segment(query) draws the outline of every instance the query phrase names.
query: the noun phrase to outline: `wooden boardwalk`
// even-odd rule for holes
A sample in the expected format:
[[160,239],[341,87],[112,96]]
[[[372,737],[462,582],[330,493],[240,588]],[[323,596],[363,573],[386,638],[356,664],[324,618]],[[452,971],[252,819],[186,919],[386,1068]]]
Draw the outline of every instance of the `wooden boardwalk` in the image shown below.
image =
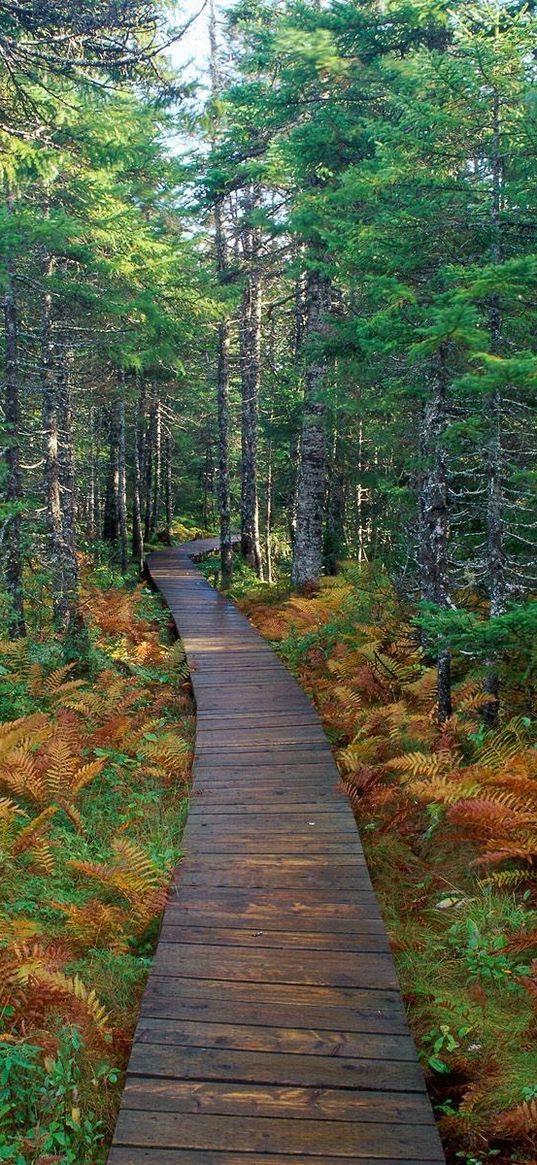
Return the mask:
[[152,555],[148,569],[172,612],[187,652],[197,705],[197,737],[192,800],[184,841],[186,857],[179,867],[143,1002],[109,1165],[341,1165],[359,1161],[360,1165],[441,1165],[444,1159],[413,1043],[408,1032],[392,959],[349,804],[337,790],[337,770],[317,715],[304,693],[242,614],[204,580],[189,556],[211,548],[212,543],[196,543]]

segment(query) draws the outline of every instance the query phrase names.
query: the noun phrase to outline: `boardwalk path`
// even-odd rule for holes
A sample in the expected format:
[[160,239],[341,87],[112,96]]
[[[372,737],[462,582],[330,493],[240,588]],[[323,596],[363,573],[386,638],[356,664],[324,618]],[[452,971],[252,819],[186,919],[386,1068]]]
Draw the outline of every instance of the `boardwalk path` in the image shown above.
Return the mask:
[[345,798],[336,791],[337,771],[317,715],[304,693],[246,619],[205,581],[189,558],[212,544],[195,543],[151,556],[150,573],[173,613],[188,656],[197,705],[197,737],[192,804],[184,839],[186,857],[180,867],[144,998],[109,1165],[314,1165],[443,1163],[443,1156],[414,1048],[406,1026],[394,968],[351,811]]

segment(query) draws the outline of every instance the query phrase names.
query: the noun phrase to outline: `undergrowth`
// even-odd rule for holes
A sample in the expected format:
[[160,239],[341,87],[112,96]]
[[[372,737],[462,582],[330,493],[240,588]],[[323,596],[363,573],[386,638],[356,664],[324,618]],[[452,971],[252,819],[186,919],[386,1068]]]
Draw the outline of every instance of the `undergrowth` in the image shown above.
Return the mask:
[[537,1149],[537,877],[537,759],[534,722],[527,716],[528,692],[516,690],[517,660],[504,668],[505,716],[500,730],[485,730],[482,717],[482,676],[461,657],[455,661],[454,716],[441,728],[436,721],[436,672],[425,663],[412,613],[400,604],[386,575],[372,568],[348,563],[337,578],[324,579],[319,592],[309,597],[291,596],[282,589],[275,599],[257,583],[251,592],[243,569],[233,592],[239,603],[315,701],[336,754],[344,786],[355,809],[370,868],[393,947],[413,1033],[422,1059],[449,1161],[477,1165],[490,1161],[534,1163]]
[[92,643],[87,657],[78,666],[62,663],[61,648],[39,606],[28,640],[0,642],[0,860],[3,888],[0,922],[0,1160],[25,1165],[101,1165],[115,1120],[124,1068],[172,871],[178,859],[195,727],[182,648],[167,635],[168,615],[146,588],[120,585],[106,564],[86,565],[81,605]]

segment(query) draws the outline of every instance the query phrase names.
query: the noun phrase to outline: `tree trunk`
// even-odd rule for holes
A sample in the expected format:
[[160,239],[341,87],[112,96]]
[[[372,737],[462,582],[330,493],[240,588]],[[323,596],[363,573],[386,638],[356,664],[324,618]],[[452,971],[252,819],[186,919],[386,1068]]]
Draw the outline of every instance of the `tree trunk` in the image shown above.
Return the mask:
[[124,376],[121,376],[121,383],[122,393],[117,402],[118,462],[118,508],[119,562],[122,573],[126,574],[128,567],[128,530],[127,507],[126,468],[126,428],[124,386]]
[[97,473],[96,454],[95,431],[95,414],[96,410],[92,407],[89,412],[90,440],[90,445],[89,458],[90,462],[89,469],[89,484],[87,504],[87,512],[86,529],[88,538],[92,543],[97,535],[97,519],[96,502],[97,490],[96,485]]
[[[217,387],[218,448],[219,462],[219,510],[221,585],[225,588],[229,587],[232,581],[233,569],[229,456],[229,381],[230,329],[228,319],[223,319],[218,326]],[[215,207],[215,244],[218,276],[221,283],[224,278],[227,267],[227,251],[223,218],[222,204],[219,200]]]
[[[420,542],[419,551],[422,598],[440,607],[450,607],[448,554],[449,532],[449,513],[447,483],[447,465],[444,437],[446,428],[448,375],[446,350],[442,346],[432,375],[431,390],[423,411],[421,444],[423,464],[420,488]],[[437,654],[438,717],[441,724],[452,715],[451,689],[451,662],[449,650],[440,644]]]
[[[80,646],[85,638],[79,607],[78,574],[74,517],[74,479],[68,349],[60,334],[56,359],[53,331],[51,294],[46,292],[42,307],[41,363],[42,402],[45,454],[44,479],[52,581],[53,624],[63,634],[65,642]],[[48,260],[45,272],[48,277],[52,272],[52,262]]]
[[[500,389],[495,385],[488,400],[489,434],[486,471],[487,485],[486,529],[487,535],[487,567],[491,618],[503,614],[506,606],[506,582],[505,573],[502,453],[502,398]],[[491,263],[497,266],[501,259],[501,197],[503,170],[500,136],[500,108],[498,92],[493,97],[492,197],[491,202]],[[497,726],[499,720],[500,698],[500,685],[497,669],[491,661],[488,666],[484,687],[486,699],[482,711],[484,721],[491,727]],[[489,315],[490,349],[492,355],[499,355],[501,348],[502,321],[499,299],[494,295],[491,300]]]
[[78,620],[78,565],[76,557],[76,501],[71,382],[72,357],[65,339],[60,336],[58,343],[58,370],[57,374],[58,396],[58,431],[59,441],[58,448],[60,495],[62,527],[62,538],[64,553],[64,575],[69,607],[74,603],[75,610],[70,613],[71,620]]
[[207,433],[206,437],[205,456],[205,464],[202,472],[203,484],[203,524],[206,529],[212,526],[214,519],[214,474],[213,453],[211,439],[211,434]]
[[153,471],[156,430],[156,406],[154,398],[149,406],[149,415],[144,444],[144,471],[143,475],[144,491],[144,541],[149,541],[151,534],[152,504],[153,492]]
[[173,444],[171,431],[167,430],[165,438],[164,447],[165,473],[164,477],[165,483],[165,512],[166,534],[168,540],[171,541],[171,537],[173,521]]
[[[293,549],[296,533],[298,498],[298,485],[300,461],[300,431],[296,430],[291,437],[289,453],[290,477],[290,485],[288,495],[288,527],[291,550]],[[295,286],[293,326],[292,355],[296,373],[299,377],[299,366],[302,354],[302,349],[306,324],[306,292],[307,284],[306,277],[302,274],[297,278]]]
[[325,436],[325,420],[326,408],[324,393],[327,369],[326,357],[322,349],[322,341],[327,332],[331,300],[330,281],[320,268],[315,267],[308,272],[306,287],[306,318],[304,332],[304,342],[307,347],[304,383],[304,404],[297,497],[297,510],[296,531],[293,548],[292,579],[294,587],[300,588],[317,585],[322,570],[323,521],[326,463]]
[[221,584],[225,588],[231,584],[233,571],[232,552],[230,483],[229,470],[229,367],[230,335],[228,321],[223,321],[219,324],[218,333],[217,400],[219,452],[219,497]]
[[300,459],[300,432],[295,432],[292,436],[290,443],[289,454],[289,462],[291,475],[287,506],[288,516],[288,532],[291,549],[293,549],[296,536],[298,497],[298,482]]
[[114,546],[118,545],[119,531],[119,439],[117,410],[114,403],[109,411],[108,417],[109,431],[108,435],[109,451],[109,458],[105,500],[103,524],[103,539]]
[[103,505],[101,472],[100,459],[99,455],[102,445],[102,434],[103,416],[102,407],[93,409],[93,427],[92,432],[93,450],[94,496],[94,522],[95,526],[94,535],[96,537],[100,536],[103,516]]
[[[17,307],[15,285],[15,264],[12,257],[8,255],[7,270],[7,282],[4,305],[5,319],[5,389],[4,410],[6,426],[6,449],[5,453],[6,471],[5,497],[8,508],[8,514],[5,520],[3,537],[4,553],[4,574],[9,605],[8,617],[10,634],[14,639],[26,635],[23,592],[23,564],[21,546],[21,523],[22,485],[20,465],[20,416]],[[12,196],[8,193],[8,208],[12,210]]]
[[259,197],[255,190],[250,190],[244,199],[246,220],[243,230],[243,255],[247,270],[246,282],[242,300],[240,338],[241,387],[242,391],[241,434],[242,457],[241,466],[241,549],[244,559],[261,579],[263,573],[259,531],[259,512],[257,470],[258,415],[261,368],[260,358],[262,294],[259,264],[260,232],[251,222],[251,216],[259,202]]
[[[224,317],[218,327],[217,395],[218,452],[219,470],[218,490],[220,543],[221,584],[225,589],[231,585],[233,570],[229,460],[229,370],[230,336],[229,322]],[[214,209],[215,253],[218,282],[222,284],[225,280],[228,266],[227,245],[223,209],[223,197],[217,197]],[[220,74],[214,3],[210,0],[209,23],[211,87],[213,98],[216,98],[222,87]],[[213,145],[217,140],[217,127],[215,122],[212,135]]]
[[150,532],[151,536],[155,536],[158,531],[161,507],[162,479],[162,412],[160,398],[157,396],[155,408],[155,419],[154,442],[153,451],[154,451],[153,496],[151,517],[150,524]]
[[139,395],[137,407],[134,442],[134,486],[132,528],[132,558],[137,563],[140,573],[143,574],[144,562],[144,542],[142,520],[143,494],[144,431],[145,421],[145,386],[143,376],[140,380]]
[[345,542],[345,491],[343,455],[344,451],[344,444],[339,423],[333,440],[328,489],[324,553],[326,572],[331,575],[336,575],[338,571],[338,564],[344,554]]
[[269,420],[269,436],[267,450],[267,466],[265,488],[265,547],[266,569],[266,580],[270,586],[273,582],[272,545],[273,496],[273,452],[272,429],[274,414],[272,408]]

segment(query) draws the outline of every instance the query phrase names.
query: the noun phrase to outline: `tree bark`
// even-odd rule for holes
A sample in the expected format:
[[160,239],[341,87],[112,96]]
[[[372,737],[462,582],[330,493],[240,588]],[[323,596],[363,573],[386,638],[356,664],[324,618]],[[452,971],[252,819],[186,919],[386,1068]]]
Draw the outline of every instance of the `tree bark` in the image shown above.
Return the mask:
[[96,539],[97,533],[97,465],[95,433],[96,428],[95,417],[95,408],[91,407],[89,411],[90,440],[89,459],[89,484],[87,504],[86,525],[87,536],[92,543]]
[[[217,386],[217,410],[219,475],[218,484],[221,584],[223,588],[230,587],[233,571],[229,459],[229,377],[230,331],[228,319],[223,317],[218,326]],[[225,281],[228,267],[227,244],[223,208],[223,197],[217,196],[214,208],[214,227],[217,276],[220,285]],[[211,86],[213,99],[217,96],[222,86],[219,68],[219,61],[214,4],[211,0],[209,18],[210,60]],[[217,144],[216,122],[212,136],[213,144]]]
[[150,532],[151,536],[155,536],[158,530],[161,508],[162,482],[162,411],[160,397],[157,395],[155,407],[155,421],[153,455],[154,464],[153,481],[153,495],[150,525]]
[[69,605],[75,603],[76,611],[71,613],[71,618],[77,620],[78,606],[78,565],[76,555],[76,498],[73,429],[73,415],[71,385],[72,355],[64,338],[60,333],[58,341],[58,369],[57,374],[58,396],[58,419],[59,441],[58,448],[60,495],[62,527],[62,538],[64,550],[64,575]]
[[242,391],[241,436],[242,457],[241,466],[241,549],[244,559],[261,579],[263,573],[259,529],[259,511],[257,469],[258,420],[261,367],[261,327],[262,291],[259,264],[260,230],[252,224],[251,216],[259,202],[259,194],[252,188],[246,195],[244,200],[246,220],[243,230],[243,256],[247,271],[241,311],[240,344],[241,386]]
[[145,423],[145,386],[143,377],[140,377],[139,394],[137,406],[134,442],[134,487],[132,525],[132,558],[137,563],[140,573],[143,574],[144,562],[144,542],[142,520],[143,494],[144,431]]
[[[78,569],[76,555],[76,536],[74,518],[74,471],[71,426],[71,409],[68,347],[59,332],[56,353],[54,341],[51,293],[46,291],[42,302],[41,364],[42,405],[45,455],[44,478],[52,580],[53,625],[64,636],[64,642],[81,645],[85,636],[79,609]],[[50,277],[53,269],[51,260],[47,260],[44,273]]]
[[119,442],[117,410],[114,404],[109,410],[108,421],[109,429],[108,434],[109,456],[103,523],[103,539],[117,547],[119,532]]
[[326,572],[331,575],[336,575],[338,571],[338,565],[344,553],[345,541],[345,499],[344,462],[344,443],[339,423],[333,438],[329,479],[327,503],[327,513],[325,535],[325,549],[324,553]]
[[[218,326],[217,385],[217,409],[219,476],[218,483],[219,505],[220,559],[221,584],[224,589],[231,585],[233,574],[233,553],[232,549],[229,439],[229,398],[230,328],[228,319],[223,317]],[[227,267],[227,250],[222,203],[219,199],[216,204],[214,213],[217,272],[220,283],[224,280]]]
[[233,571],[232,550],[231,513],[229,462],[229,369],[230,333],[228,321],[221,321],[218,328],[217,398],[219,459],[219,500],[221,583],[225,589],[231,584]]
[[149,414],[144,443],[144,470],[143,474],[144,492],[144,538],[147,543],[151,536],[152,505],[153,493],[153,477],[154,453],[156,430],[156,403],[152,398],[149,409]]
[[[486,525],[487,541],[487,567],[491,618],[503,614],[506,607],[506,590],[504,536],[502,421],[502,398],[500,389],[495,385],[488,400],[489,432],[486,469],[487,491]],[[501,196],[503,173],[503,163],[500,138],[500,112],[499,95],[495,91],[493,99],[492,187],[491,210],[491,261],[495,266],[501,261]],[[484,721],[491,727],[496,727],[499,721],[500,699],[500,684],[497,669],[491,661],[488,666],[484,686],[486,699],[482,711]],[[490,304],[489,319],[490,353],[497,356],[501,351],[502,323],[500,303],[497,296],[493,296]]]
[[273,585],[272,540],[273,502],[273,491],[274,487],[273,476],[273,449],[272,428],[274,417],[273,407],[271,409],[269,420],[269,435],[267,447],[267,463],[265,489],[265,548],[266,570],[266,580],[269,585]]
[[307,347],[304,383],[304,404],[297,497],[296,531],[293,545],[292,582],[296,588],[315,586],[318,582],[322,571],[323,519],[326,467],[325,428],[326,405],[324,395],[327,370],[326,357],[322,349],[322,342],[327,333],[331,299],[330,281],[319,266],[309,270],[306,283],[306,316],[304,330],[304,343]]
[[[128,530],[127,507],[126,464],[126,424],[124,391],[122,391],[117,402],[118,460],[118,540],[119,562],[122,573],[126,574],[128,567]],[[120,382],[122,390],[124,390],[124,376],[122,376]]]
[[[420,542],[419,551],[422,598],[442,608],[450,607],[448,554],[449,534],[449,511],[447,485],[447,461],[444,441],[447,413],[448,374],[446,349],[442,346],[432,373],[430,394],[423,409],[421,447],[423,464],[420,487]],[[451,660],[449,650],[441,644],[436,651],[438,706],[438,719],[442,723],[452,715],[451,687]]]
[[[4,304],[5,324],[5,388],[4,411],[6,427],[6,478],[5,495],[8,511],[4,526],[4,574],[9,605],[8,620],[10,633],[13,638],[24,637],[26,633],[23,591],[23,562],[21,544],[21,524],[22,484],[20,464],[20,413],[17,306],[15,284],[16,272],[14,258],[9,253],[7,263],[7,281]],[[8,193],[8,208],[12,210],[13,202],[12,195]]]
[[[295,285],[293,324],[292,355],[297,377],[299,376],[299,370],[306,323],[306,293],[307,283],[305,275],[301,274],[297,279]],[[296,533],[298,497],[298,485],[300,461],[300,430],[292,433],[289,452],[290,478],[290,485],[288,497],[288,527],[291,550],[293,549]]]
[[173,495],[173,442],[172,435],[169,429],[166,432],[164,444],[164,452],[165,472],[164,476],[165,486],[165,512],[166,534],[168,540],[171,540],[171,536],[173,521],[174,500]]

